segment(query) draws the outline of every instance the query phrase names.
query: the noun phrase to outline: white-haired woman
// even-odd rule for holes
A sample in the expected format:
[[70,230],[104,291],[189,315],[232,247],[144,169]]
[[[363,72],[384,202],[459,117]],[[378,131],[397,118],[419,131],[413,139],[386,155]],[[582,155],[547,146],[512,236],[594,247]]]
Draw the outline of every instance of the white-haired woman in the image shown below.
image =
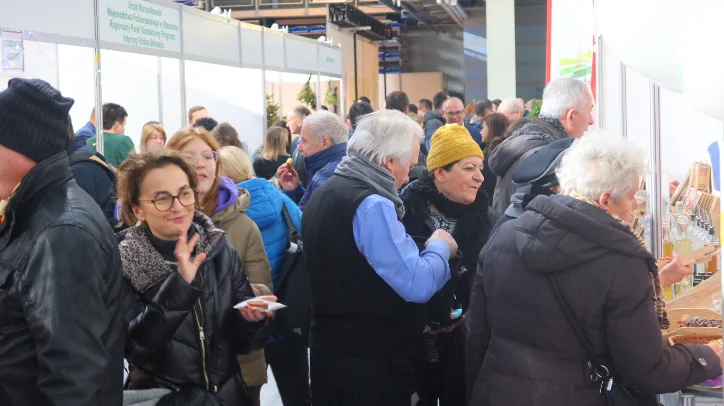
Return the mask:
[[[588,135],[575,143],[564,157],[557,174],[562,190],[561,195],[536,197],[519,218],[503,224],[492,236],[479,260],[482,271],[476,276],[469,314],[471,336],[468,341],[466,373],[469,381],[470,404],[604,405],[610,378],[614,378],[613,389],[626,388],[646,397],[656,406],[653,394],[673,392],[692,384],[717,377],[722,373],[720,344],[668,346],[662,339],[661,330],[665,315],[655,260],[626,224],[637,205],[636,195],[645,167],[642,152],[625,140]],[[582,332],[580,341],[574,328]]]

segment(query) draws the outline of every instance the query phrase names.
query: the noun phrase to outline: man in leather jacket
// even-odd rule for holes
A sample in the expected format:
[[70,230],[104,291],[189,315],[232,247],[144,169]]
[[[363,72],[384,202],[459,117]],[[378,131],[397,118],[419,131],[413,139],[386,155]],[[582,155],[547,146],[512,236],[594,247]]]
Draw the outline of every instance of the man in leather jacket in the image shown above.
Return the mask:
[[45,406],[53,405],[94,406],[120,406],[122,402],[123,360],[122,278],[120,255],[110,226],[98,205],[73,180],[65,150],[71,100],[42,80],[11,79],[7,91],[0,92],[0,406]]

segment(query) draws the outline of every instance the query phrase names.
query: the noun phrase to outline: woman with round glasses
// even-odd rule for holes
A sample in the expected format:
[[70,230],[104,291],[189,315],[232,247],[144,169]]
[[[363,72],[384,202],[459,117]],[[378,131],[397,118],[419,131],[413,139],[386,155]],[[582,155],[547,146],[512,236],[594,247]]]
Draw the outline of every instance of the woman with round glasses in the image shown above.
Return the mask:
[[[237,310],[232,306],[254,295],[237,252],[220,229],[204,214],[196,211],[199,182],[194,170],[184,158],[176,152],[162,150],[133,155],[123,162],[118,172],[118,195],[122,202],[121,220],[130,227],[118,234],[124,277],[124,322],[127,326],[126,357],[131,365],[130,389],[164,388],[173,390],[167,399],[170,403],[194,400],[196,404],[245,406],[250,405],[236,358],[236,354],[263,347],[267,339],[266,319],[274,314],[247,307]],[[277,300],[272,296],[266,296],[268,300]]]
[[140,147],[141,151],[145,151],[155,149],[164,149],[167,139],[166,132],[162,124],[158,122],[152,121],[145,124],[142,129],[142,134],[140,142]]
[[[178,151],[192,163],[199,179],[198,187],[199,197],[199,211],[211,218],[216,227],[226,232],[228,240],[237,251],[254,290],[257,295],[272,295],[272,282],[271,269],[268,261],[261,234],[256,224],[246,213],[251,201],[251,196],[245,189],[239,189],[232,180],[221,175],[221,164],[218,157],[219,144],[211,134],[201,127],[181,129],[169,140],[167,148]],[[267,366],[262,350],[239,358],[244,379],[251,390],[255,400],[259,398],[261,386],[267,382]]]

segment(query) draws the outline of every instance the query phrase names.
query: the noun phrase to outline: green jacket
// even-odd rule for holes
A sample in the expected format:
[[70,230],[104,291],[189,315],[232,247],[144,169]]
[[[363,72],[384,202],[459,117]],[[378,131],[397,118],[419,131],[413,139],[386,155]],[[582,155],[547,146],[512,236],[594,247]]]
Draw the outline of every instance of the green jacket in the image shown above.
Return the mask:
[[[104,151],[103,155],[110,164],[117,168],[120,166],[121,162],[127,158],[130,152],[134,151],[135,149],[132,139],[126,135],[104,132]],[[92,136],[86,143],[90,147],[96,152],[96,136]]]

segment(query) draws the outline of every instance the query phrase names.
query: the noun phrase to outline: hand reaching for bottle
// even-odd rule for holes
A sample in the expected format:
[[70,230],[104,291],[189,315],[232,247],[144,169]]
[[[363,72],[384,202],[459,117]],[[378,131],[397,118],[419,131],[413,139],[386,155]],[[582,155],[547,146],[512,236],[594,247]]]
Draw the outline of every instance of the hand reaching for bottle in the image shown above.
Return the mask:
[[178,263],[178,272],[187,283],[191,284],[195,278],[200,265],[201,265],[206,258],[206,254],[202,253],[192,258],[191,255],[199,239],[199,235],[195,234],[188,242],[184,232],[179,236],[174,253]]

